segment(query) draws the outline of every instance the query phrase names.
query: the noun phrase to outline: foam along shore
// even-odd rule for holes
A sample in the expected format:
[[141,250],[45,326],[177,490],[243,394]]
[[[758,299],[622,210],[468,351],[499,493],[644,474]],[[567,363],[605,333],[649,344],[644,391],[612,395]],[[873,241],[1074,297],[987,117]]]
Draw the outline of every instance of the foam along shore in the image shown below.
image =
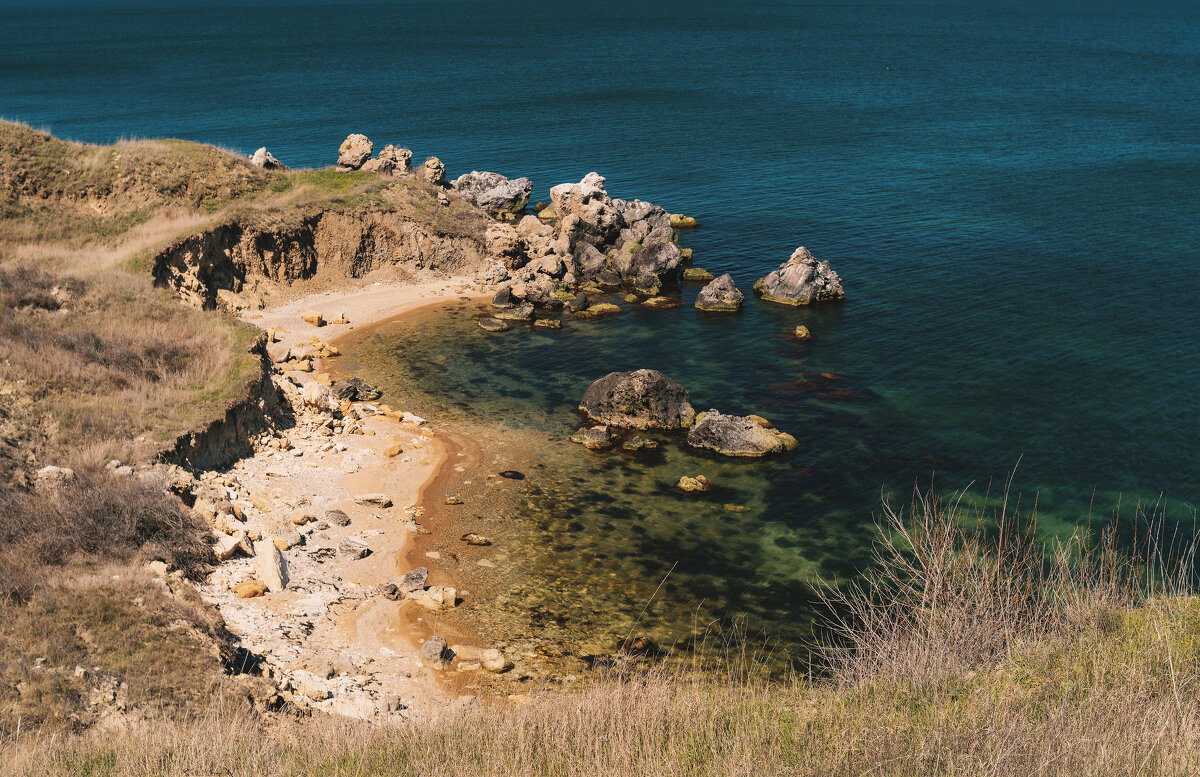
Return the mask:
[[[450,693],[434,676],[444,652],[431,658],[402,609],[422,606],[423,602],[404,602],[386,587],[408,572],[404,559],[410,536],[418,530],[421,492],[446,461],[446,448],[427,422],[380,402],[343,402],[337,411],[312,399],[329,391],[317,381],[325,365],[313,358],[316,372],[299,369],[299,359],[274,365],[272,377],[292,418],[282,419],[254,440],[254,454],[238,461],[226,471],[201,473],[212,501],[198,506],[216,515],[226,501],[243,520],[217,527],[217,549],[226,557],[200,589],[202,596],[216,607],[243,647],[260,658],[285,699],[296,705],[374,721],[408,717],[451,702]],[[313,335],[324,343],[340,333],[442,302],[476,294],[469,279],[453,278],[406,285],[376,284],[360,289],[309,295],[272,309],[243,313],[244,319],[267,330],[274,352],[311,347]],[[304,318],[314,311],[337,312],[329,318],[350,323],[315,326]],[[431,599],[445,593],[432,586],[421,595]]]

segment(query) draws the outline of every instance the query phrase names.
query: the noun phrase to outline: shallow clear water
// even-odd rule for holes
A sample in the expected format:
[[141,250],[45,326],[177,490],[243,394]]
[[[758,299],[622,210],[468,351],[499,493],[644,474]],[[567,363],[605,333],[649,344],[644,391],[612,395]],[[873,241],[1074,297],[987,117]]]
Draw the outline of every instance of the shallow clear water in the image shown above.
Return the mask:
[[[703,318],[690,309],[638,311],[553,333],[515,331],[489,339],[465,319],[434,324],[393,356],[417,388],[545,435],[564,433],[586,382],[611,370],[654,366],[687,385],[700,407],[764,414],[803,442],[792,456],[761,463],[717,461],[670,448],[647,468],[624,456],[590,457],[562,442],[558,471],[621,493],[561,522],[601,527],[578,549],[558,556],[559,576],[587,567],[586,554],[621,557],[620,574],[637,577],[636,601],[678,559],[676,604],[755,612],[780,625],[802,608],[807,576],[847,573],[862,562],[882,491],[903,495],[937,469],[937,483],[950,489],[1002,479],[1020,459],[1017,484],[1028,504],[1035,492],[1047,533],[1159,499],[1170,516],[1187,520],[1199,499],[1200,284],[1195,273],[1200,244],[1200,6],[1191,2],[847,3],[617,2],[591,7],[442,2],[260,5],[63,3],[0,10],[0,113],[85,141],[172,134],[248,152],[264,144],[289,165],[329,165],[342,138],[351,131],[441,157],[453,176],[473,168],[531,176],[542,200],[551,185],[600,170],[615,196],[639,196],[698,217],[704,227],[683,237],[701,267],[731,272],[744,289],[803,243],[844,276],[847,303],[797,312],[750,301],[741,316]],[[662,485],[672,472],[708,471],[748,513],[729,513],[704,500],[682,501]],[[821,370],[838,374],[854,396],[840,399],[788,384]],[[800,322],[818,336],[809,346],[780,337]],[[617,515],[634,502],[649,508],[646,518]]]

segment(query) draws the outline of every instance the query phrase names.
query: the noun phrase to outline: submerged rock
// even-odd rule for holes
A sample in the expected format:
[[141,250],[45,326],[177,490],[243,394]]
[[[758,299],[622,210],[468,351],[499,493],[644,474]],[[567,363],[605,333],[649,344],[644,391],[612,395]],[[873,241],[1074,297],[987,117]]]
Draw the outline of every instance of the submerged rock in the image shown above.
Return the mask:
[[681,213],[670,214],[670,223],[671,227],[676,229],[683,228],[693,228],[698,226],[698,221],[694,218]]
[[608,426],[582,427],[570,437],[571,441],[583,444],[588,449],[597,450],[611,447],[615,442]]
[[533,305],[527,303],[505,309],[499,310],[493,316],[498,319],[516,321],[523,321],[527,322],[533,320],[535,313]]
[[808,327],[804,325],[798,325],[793,332],[793,336],[797,339],[803,341],[810,340],[814,337]]
[[524,177],[511,179],[497,173],[484,171],[473,171],[457,178],[450,184],[465,200],[490,213],[498,213],[503,212],[520,213],[528,203],[533,186],[529,178]]
[[333,383],[330,388],[334,397],[341,401],[373,401],[379,399],[383,393],[378,389],[360,378],[355,377],[346,380]]
[[578,408],[599,423],[628,428],[645,429],[658,428],[662,429],[683,428],[691,425],[696,416],[688,392],[682,385],[655,370],[643,369],[631,372],[613,372],[593,382],[586,391]]
[[574,311],[575,316],[581,318],[595,318],[610,315],[618,314],[622,311],[620,307],[611,303],[597,303],[586,308]]
[[832,269],[828,261],[820,262],[802,245],[792,255],[787,262],[754,284],[754,290],[763,300],[788,305],[806,305],[815,302],[837,300],[845,297],[840,277]]
[[477,320],[478,326],[482,329],[489,332],[498,332],[507,331],[510,327],[506,322],[494,317],[484,317]]
[[712,490],[714,483],[702,474],[694,477],[686,476],[681,476],[675,486],[682,491],[693,493],[705,493]]
[[705,286],[700,292],[694,305],[698,310],[718,312],[736,312],[740,309],[744,300],[744,295],[736,286],[730,274],[726,273],[716,278]]
[[373,149],[373,143],[363,134],[351,134],[340,144],[337,164],[339,169],[348,170],[359,170],[371,156]]
[[694,447],[709,449],[728,456],[751,457],[795,449],[797,442],[793,436],[760,424],[754,416],[742,417],[722,414],[713,409],[697,415],[694,426],[688,431],[687,442]]
[[698,267],[688,267],[683,270],[682,277],[683,281],[688,281],[705,282],[713,280],[715,276],[706,269]]
[[622,444],[623,449],[629,451],[652,450],[658,448],[658,443],[651,439],[640,436],[636,436],[629,439]]

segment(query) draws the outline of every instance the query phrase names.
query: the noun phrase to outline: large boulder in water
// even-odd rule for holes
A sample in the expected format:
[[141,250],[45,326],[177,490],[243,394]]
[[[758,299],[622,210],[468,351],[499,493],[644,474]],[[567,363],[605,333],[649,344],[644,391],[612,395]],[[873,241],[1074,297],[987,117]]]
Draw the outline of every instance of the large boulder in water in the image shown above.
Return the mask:
[[583,396],[579,409],[599,423],[620,427],[642,429],[658,428],[662,429],[683,428],[691,425],[695,417],[688,390],[656,370],[642,369],[631,372],[613,372],[593,382]]
[[373,151],[373,143],[363,134],[351,134],[344,140],[339,148],[339,153],[337,164],[340,169],[347,170],[358,170],[369,159]]
[[789,260],[765,277],[758,280],[754,285],[754,290],[763,300],[790,305],[806,305],[815,302],[843,299],[844,295],[841,279],[831,268],[828,261],[820,262],[802,245],[792,255]]
[[765,425],[765,420],[752,416],[745,417],[722,414],[715,410],[709,410],[698,415],[687,436],[687,442],[694,447],[709,449],[728,456],[752,457],[795,449],[797,442],[794,437]]
[[452,181],[451,185],[465,200],[490,213],[510,212],[518,213],[524,209],[528,203],[533,186],[529,178],[524,177],[511,179],[497,173],[484,171],[472,171]]
[[695,302],[695,307],[700,310],[711,311],[734,312],[740,310],[745,296],[736,286],[730,274],[726,273],[714,279],[701,290]]

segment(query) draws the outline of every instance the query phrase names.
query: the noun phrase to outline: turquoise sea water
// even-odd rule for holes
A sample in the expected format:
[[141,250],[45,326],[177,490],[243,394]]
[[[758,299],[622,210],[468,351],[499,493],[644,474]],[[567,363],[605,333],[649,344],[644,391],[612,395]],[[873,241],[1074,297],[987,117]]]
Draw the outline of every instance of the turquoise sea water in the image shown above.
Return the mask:
[[[1172,519],[1188,521],[1199,501],[1200,326],[1200,5],[1188,2],[645,3],[617,1],[593,6],[459,2],[298,3],[261,5],[64,3],[0,10],[0,113],[87,142],[134,136],[178,136],[250,152],[263,144],[289,165],[328,165],[350,131],[442,158],[452,177],[474,168],[532,177],[541,200],[551,185],[600,171],[614,196],[640,197],[698,217],[704,226],[683,236],[700,266],[732,273],[744,290],[803,243],[846,281],[846,304],[794,311],[750,301],[740,316],[701,316],[691,309],[637,311],[553,333],[516,331],[490,338],[471,327],[469,311],[394,336],[407,345],[391,355],[411,389],[431,392],[428,404],[491,417],[552,438],[576,421],[571,411],[589,381],[613,369],[657,367],[689,387],[699,408],[761,413],[802,440],[795,455],[757,464],[719,461],[669,447],[656,458],[592,457],[562,441],[553,469],[584,492],[603,482],[613,502],[582,493],[568,516],[542,504],[548,533],[582,537],[541,567],[564,579],[609,564],[636,585],[605,594],[636,610],[672,563],[681,564],[664,596],[679,609],[755,613],[768,627],[795,619],[806,603],[808,577],[847,574],[864,562],[881,493],[905,497],[916,482],[981,491],[1020,464],[1015,484],[1028,505],[1036,494],[1047,533],[1154,503]],[[681,500],[662,482],[691,470],[706,471],[728,489],[719,499],[752,507],[740,514]],[[818,371],[836,373],[849,398],[793,383]],[[805,346],[781,336],[801,322],[818,336]],[[633,503],[650,517],[628,518]]]

